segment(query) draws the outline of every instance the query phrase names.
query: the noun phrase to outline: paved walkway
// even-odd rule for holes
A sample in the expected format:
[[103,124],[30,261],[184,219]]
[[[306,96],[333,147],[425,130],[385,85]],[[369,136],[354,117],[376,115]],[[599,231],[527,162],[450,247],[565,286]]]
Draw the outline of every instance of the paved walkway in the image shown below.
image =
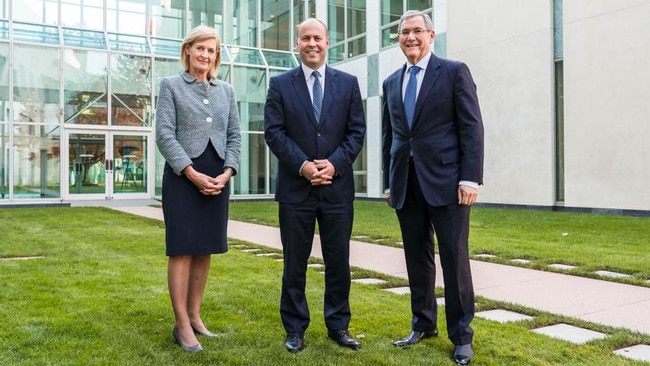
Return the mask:
[[[609,326],[626,328],[650,335],[650,288],[530,269],[472,260],[471,265],[476,295],[495,300],[522,305],[527,307]],[[402,278],[407,278],[403,249],[355,241],[351,241],[350,265]],[[228,231],[229,237],[273,248],[281,249],[279,230],[275,228],[230,220]],[[146,206],[115,206],[117,210],[147,217],[162,219],[162,209]],[[312,256],[322,258],[319,238],[316,237]],[[442,287],[440,268],[438,264],[437,286]]]

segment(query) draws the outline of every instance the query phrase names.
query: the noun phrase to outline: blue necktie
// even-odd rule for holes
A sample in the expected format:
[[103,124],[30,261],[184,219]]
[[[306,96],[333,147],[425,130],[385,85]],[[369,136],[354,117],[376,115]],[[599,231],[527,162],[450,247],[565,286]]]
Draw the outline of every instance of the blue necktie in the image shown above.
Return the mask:
[[416,66],[412,66],[409,70],[410,76],[406,88],[404,98],[404,105],[407,121],[409,128],[413,127],[412,126],[417,96],[417,79],[416,74],[420,71],[420,67]]
[[321,111],[323,93],[321,84],[319,80],[319,75],[318,71],[315,71],[311,74],[314,78],[313,90],[312,91],[314,115],[317,123],[319,123]]

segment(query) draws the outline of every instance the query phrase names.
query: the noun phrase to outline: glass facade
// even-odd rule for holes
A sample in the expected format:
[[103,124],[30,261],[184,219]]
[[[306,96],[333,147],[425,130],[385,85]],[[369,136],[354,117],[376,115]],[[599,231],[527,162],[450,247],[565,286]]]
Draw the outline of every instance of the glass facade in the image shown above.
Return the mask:
[[[276,161],[266,146],[263,134],[263,111],[269,78],[299,65],[295,53],[295,26],[306,18],[316,16],[316,0],[233,0],[0,0],[0,193],[0,202],[23,201],[46,198],[52,200],[146,198],[160,196],[164,160],[155,147],[155,106],[159,83],[162,78],[180,72],[179,56],[181,40],[189,29],[199,24],[206,24],[216,28],[222,39],[222,64],[218,78],[234,85],[242,126],[242,150],[240,172],[233,180],[233,194],[245,196],[269,196],[274,193]],[[337,16],[331,19],[341,59],[365,53],[365,2],[356,0],[329,1]],[[364,194],[367,186],[365,150],[356,163],[358,192]]]
[[433,5],[433,0],[381,0],[380,6],[381,18],[381,46],[386,47],[394,44],[398,44],[397,33],[397,29],[399,25],[399,19],[404,12],[408,10],[418,10],[428,12],[432,19]]

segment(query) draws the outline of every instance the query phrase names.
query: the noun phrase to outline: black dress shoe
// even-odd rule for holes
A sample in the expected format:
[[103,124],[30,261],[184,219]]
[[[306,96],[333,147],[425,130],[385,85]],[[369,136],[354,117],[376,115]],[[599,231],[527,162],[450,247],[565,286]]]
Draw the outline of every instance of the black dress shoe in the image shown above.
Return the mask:
[[455,362],[460,365],[468,365],[474,356],[474,352],[470,343],[465,345],[456,345],[455,348],[453,357]]
[[439,332],[435,329],[427,332],[417,331],[413,331],[407,336],[394,342],[393,345],[400,347],[407,347],[415,344],[419,342],[420,340],[433,337],[437,337]]
[[287,334],[285,341],[285,346],[289,352],[294,353],[298,352],[304,349],[304,334],[300,333],[292,332]]
[[350,348],[354,350],[357,350],[363,347],[361,344],[349,334],[348,330],[344,330],[332,331],[328,331],[328,337],[332,339],[337,342],[340,346]]

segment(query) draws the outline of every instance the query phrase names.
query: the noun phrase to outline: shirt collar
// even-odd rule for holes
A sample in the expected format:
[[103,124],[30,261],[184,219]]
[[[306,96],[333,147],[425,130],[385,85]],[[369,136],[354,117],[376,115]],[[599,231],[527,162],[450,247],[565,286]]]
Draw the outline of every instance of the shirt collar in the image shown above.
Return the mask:
[[432,55],[432,53],[430,52],[426,55],[416,64],[415,65],[411,64],[407,61],[406,66],[406,70],[410,70],[408,69],[412,66],[416,66],[420,67],[421,70],[426,70],[426,67],[428,64]]
[[326,64],[325,62],[322,66],[317,69],[313,69],[303,64],[301,64],[302,70],[306,80],[310,78],[312,75],[313,71],[318,71],[319,73],[321,78],[324,78],[326,69]]
[[[199,80],[187,72],[186,71],[182,73],[181,74],[182,79],[183,78],[185,82],[190,83],[196,82]],[[209,81],[210,84],[216,86],[217,84],[217,79],[215,78],[211,78]]]

